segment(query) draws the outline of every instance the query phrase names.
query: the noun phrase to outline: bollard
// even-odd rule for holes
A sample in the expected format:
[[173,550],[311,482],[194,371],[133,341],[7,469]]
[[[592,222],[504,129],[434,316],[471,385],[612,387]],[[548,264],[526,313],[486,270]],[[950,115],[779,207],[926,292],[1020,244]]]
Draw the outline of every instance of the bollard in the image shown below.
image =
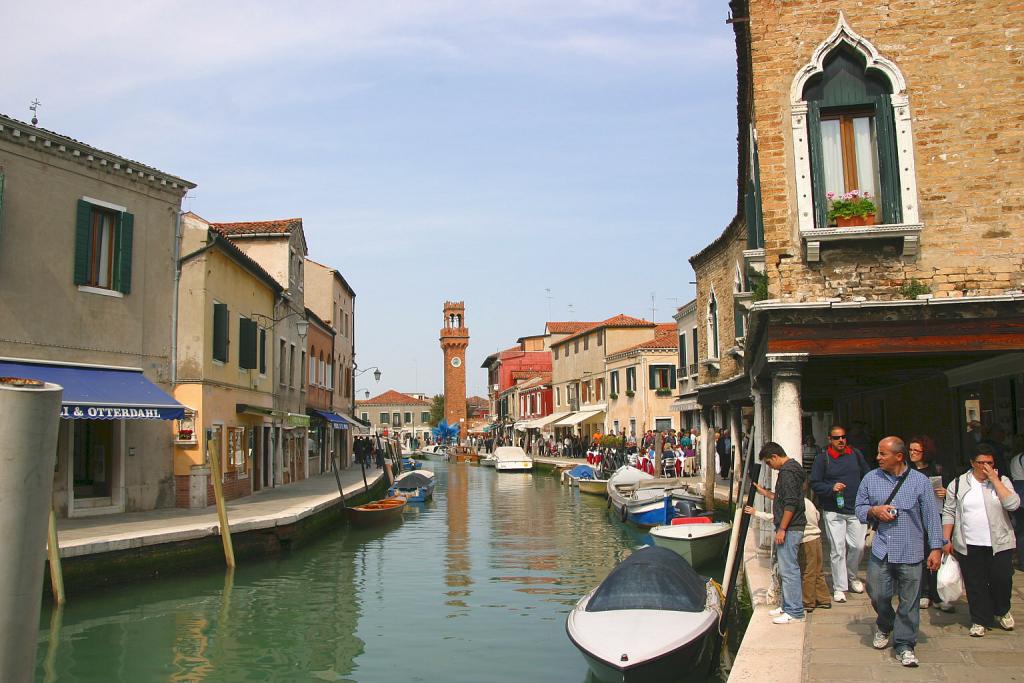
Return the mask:
[[5,544],[5,551],[0,554],[0,655],[0,680],[18,683],[33,679],[39,623],[48,527],[48,515],[51,503],[62,388],[57,385],[32,380],[4,377],[0,379],[0,472],[0,536]]

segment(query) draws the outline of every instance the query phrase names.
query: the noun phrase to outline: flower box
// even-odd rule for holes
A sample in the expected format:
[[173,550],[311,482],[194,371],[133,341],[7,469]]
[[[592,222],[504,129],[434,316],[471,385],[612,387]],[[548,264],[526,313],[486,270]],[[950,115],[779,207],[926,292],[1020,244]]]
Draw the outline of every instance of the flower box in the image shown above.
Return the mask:
[[836,216],[835,220],[836,220],[837,227],[852,227],[869,226],[875,224],[875,213],[870,214],[846,217],[840,216]]

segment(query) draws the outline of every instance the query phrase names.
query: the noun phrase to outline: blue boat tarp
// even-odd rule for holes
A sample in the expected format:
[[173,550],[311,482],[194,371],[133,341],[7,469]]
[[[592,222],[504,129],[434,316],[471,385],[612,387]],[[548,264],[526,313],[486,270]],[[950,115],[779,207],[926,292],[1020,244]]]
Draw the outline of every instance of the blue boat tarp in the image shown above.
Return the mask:
[[66,365],[20,361],[0,360],[0,377],[17,377],[39,380],[59,385],[64,389],[60,417],[64,419],[154,419],[167,420],[182,419],[186,408],[144,376],[141,369],[78,365]]
[[588,465],[579,465],[569,470],[567,475],[575,479],[595,479],[596,477],[593,468]]

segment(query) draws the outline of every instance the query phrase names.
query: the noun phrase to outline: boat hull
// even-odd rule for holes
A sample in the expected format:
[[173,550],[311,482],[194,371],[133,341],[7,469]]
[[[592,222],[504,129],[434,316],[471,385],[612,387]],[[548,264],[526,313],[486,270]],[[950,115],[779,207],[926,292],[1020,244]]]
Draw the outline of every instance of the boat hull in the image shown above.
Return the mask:
[[494,465],[497,472],[527,472],[533,470],[533,465],[532,461],[497,461]]
[[[686,559],[692,566],[696,567],[713,561],[721,557],[723,551],[730,538],[731,525],[727,523],[712,523],[712,525],[699,524],[670,527],[663,529],[652,529],[651,535],[655,545],[669,549]],[[703,534],[704,528],[714,525],[715,529],[712,533]],[[685,536],[688,531],[693,536]]]
[[407,503],[406,499],[401,497],[392,497],[384,499],[373,501],[364,505],[346,508],[346,516],[351,523],[357,526],[370,526],[400,520],[404,509]]
[[699,638],[676,650],[654,659],[624,668],[619,668],[589,653],[569,635],[570,639],[583,655],[594,677],[603,683],[659,683],[708,674],[714,666],[714,658],[717,637],[712,627]]
[[607,497],[607,480],[599,479],[584,480],[578,480],[578,487],[581,493],[585,493],[598,496]]
[[412,489],[404,489],[397,486],[394,486],[388,490],[389,496],[396,496],[405,498],[409,503],[424,502],[432,498],[434,488],[434,484],[427,486],[419,487]]

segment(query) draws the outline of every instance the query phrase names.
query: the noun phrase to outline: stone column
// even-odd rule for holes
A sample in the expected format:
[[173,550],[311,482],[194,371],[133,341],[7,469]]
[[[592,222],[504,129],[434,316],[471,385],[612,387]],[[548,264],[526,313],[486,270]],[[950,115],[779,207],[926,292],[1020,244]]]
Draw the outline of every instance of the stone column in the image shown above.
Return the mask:
[[743,472],[742,471],[743,464],[742,433],[741,404],[734,402],[728,403],[729,411],[729,428],[733,454],[733,462],[732,471],[734,474],[733,478],[737,486],[741,485]]
[[771,440],[781,445],[789,456],[799,461],[801,456],[802,441],[801,370],[799,366],[788,364],[772,368],[772,420]]

